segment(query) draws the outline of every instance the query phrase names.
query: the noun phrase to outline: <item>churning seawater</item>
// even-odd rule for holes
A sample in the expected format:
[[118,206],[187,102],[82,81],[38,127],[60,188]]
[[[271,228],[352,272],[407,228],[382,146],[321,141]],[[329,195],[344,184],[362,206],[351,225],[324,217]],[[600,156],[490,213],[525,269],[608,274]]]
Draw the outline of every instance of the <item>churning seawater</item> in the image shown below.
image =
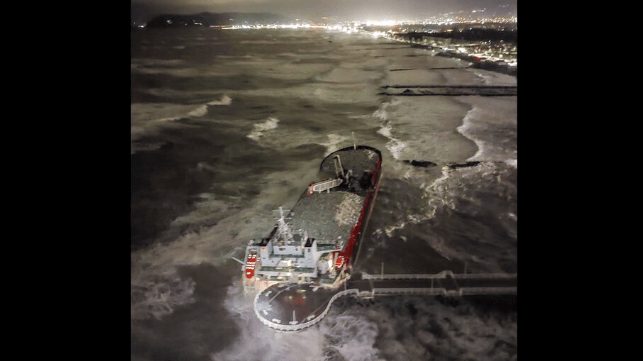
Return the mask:
[[[294,334],[277,333],[258,323],[252,308],[252,298],[243,295],[240,282],[240,265],[230,258],[241,256],[249,239],[266,236],[274,224],[274,209],[291,207],[316,172],[323,157],[338,148],[358,143],[373,146],[383,151],[383,181],[355,267],[367,273],[397,273],[435,273],[447,269],[457,273],[517,273],[517,97],[449,96],[394,97],[382,95],[382,85],[516,85],[516,78],[470,67],[464,61],[436,56],[429,51],[365,34],[348,34],[323,30],[227,30],[204,28],[136,30],[131,35],[131,360],[508,360],[517,358],[517,324],[516,297],[482,297],[463,299],[455,304],[431,297],[409,296],[382,297],[367,305],[347,297],[337,300],[325,320],[310,329]],[[437,166],[414,167],[403,160],[429,160]],[[474,160],[468,167],[448,167]]]

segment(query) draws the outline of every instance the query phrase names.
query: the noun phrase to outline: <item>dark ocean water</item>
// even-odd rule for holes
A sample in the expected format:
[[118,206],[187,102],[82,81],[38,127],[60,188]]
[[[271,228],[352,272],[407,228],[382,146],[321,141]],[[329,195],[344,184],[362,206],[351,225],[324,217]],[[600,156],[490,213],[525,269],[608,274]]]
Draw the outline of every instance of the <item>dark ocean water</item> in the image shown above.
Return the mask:
[[[293,205],[326,154],[353,143],[372,145],[383,152],[383,180],[356,266],[361,271],[393,273],[435,273],[447,269],[460,273],[517,272],[517,97],[392,97],[379,94],[383,85],[516,85],[516,78],[469,67],[460,60],[432,56],[431,52],[373,36],[318,30],[233,30],[185,28],[132,31],[131,44],[131,360],[509,360],[517,358],[517,324],[516,297],[481,297],[464,299],[455,304],[431,297],[382,297],[367,305],[348,298],[338,300],[321,324],[298,334],[277,333],[261,325],[252,311],[252,299],[242,294],[239,264],[229,258],[241,256],[248,239],[266,236],[274,224],[273,210]],[[411,159],[435,162],[436,167],[414,167],[402,161]],[[451,168],[446,165],[478,161],[470,167]]]

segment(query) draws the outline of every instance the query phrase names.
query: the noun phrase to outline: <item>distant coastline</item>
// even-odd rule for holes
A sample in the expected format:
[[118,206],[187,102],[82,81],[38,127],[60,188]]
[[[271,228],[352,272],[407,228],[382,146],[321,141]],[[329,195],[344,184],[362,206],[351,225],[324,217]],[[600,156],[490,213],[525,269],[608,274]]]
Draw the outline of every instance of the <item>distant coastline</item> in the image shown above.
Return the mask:
[[[503,43],[513,45],[517,48],[517,31],[502,31],[491,29],[471,29],[458,32],[410,32],[394,34],[393,38],[410,43],[411,47],[421,48],[438,52],[434,55],[455,58],[471,62],[473,68],[478,68],[497,72],[514,76],[517,76],[517,66],[511,66],[504,62],[492,61],[476,55],[465,52],[459,52],[453,49],[460,43],[473,42],[486,42]],[[430,45],[436,41],[449,43],[452,47],[438,46]]]
[[292,20],[280,15],[266,12],[258,13],[246,13],[234,12],[216,13],[204,12],[202,13],[189,15],[173,14],[165,14],[154,17],[146,24],[145,28],[171,28],[194,27],[200,27],[225,26],[262,23],[284,23]]
[[[471,68],[478,68],[514,76],[517,76],[517,67],[507,65],[509,64],[487,61],[472,55],[459,53],[454,51],[446,51],[438,50],[435,55],[439,56],[455,58],[467,61],[472,63]],[[411,44],[411,47],[421,48],[429,50],[436,50],[431,45],[417,44]]]
[[[462,42],[488,42],[511,44],[517,45],[517,29],[507,31],[485,28],[471,28],[455,31],[408,31],[389,34],[394,39],[409,43],[411,47],[421,48],[434,51],[436,56],[441,56],[461,59],[472,63],[471,67],[483,69],[510,75],[517,76],[517,66],[512,66],[502,61],[491,61],[482,57],[453,50],[448,47],[433,45],[425,39],[436,39],[440,43],[446,42],[456,44]],[[289,24],[302,21],[298,19],[291,19],[281,15],[267,12],[255,13],[228,12],[219,13],[202,12],[197,14],[186,15],[178,14],[165,14],[156,16],[143,26],[132,22],[131,26],[132,30],[163,28],[209,27],[224,27],[263,24]],[[360,26],[360,31],[384,33],[384,27]],[[391,27],[388,27],[390,33]]]

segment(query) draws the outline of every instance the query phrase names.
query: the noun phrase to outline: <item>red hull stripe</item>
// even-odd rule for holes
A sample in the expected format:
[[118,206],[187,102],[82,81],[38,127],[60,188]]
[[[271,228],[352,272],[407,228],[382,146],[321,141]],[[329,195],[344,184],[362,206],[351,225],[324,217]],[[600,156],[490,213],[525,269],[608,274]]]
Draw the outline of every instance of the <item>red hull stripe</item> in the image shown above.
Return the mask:
[[[364,204],[357,222],[352,229],[350,238],[346,246],[343,251],[338,254],[344,257],[344,263],[349,266],[353,253],[354,248],[356,244],[362,230],[362,225],[364,220],[364,216],[371,202],[371,197],[375,191],[369,191],[365,199]],[[376,164],[376,168],[373,174],[373,179],[375,180],[375,184],[379,184],[379,172],[381,165],[381,157]]]

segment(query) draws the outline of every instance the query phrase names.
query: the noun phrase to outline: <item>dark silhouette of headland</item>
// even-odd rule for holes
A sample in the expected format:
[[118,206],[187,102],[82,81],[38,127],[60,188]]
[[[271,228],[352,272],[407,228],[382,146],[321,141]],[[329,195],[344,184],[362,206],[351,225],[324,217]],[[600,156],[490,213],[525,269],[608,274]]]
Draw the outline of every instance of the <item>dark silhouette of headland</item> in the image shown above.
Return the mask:
[[206,27],[217,26],[225,26],[264,23],[268,23],[272,24],[288,22],[287,18],[281,15],[266,12],[260,13],[247,13],[233,12],[219,13],[201,12],[203,13],[189,15],[173,14],[165,14],[157,16],[150,20],[145,27],[150,28],[166,28],[187,27],[202,26]]

